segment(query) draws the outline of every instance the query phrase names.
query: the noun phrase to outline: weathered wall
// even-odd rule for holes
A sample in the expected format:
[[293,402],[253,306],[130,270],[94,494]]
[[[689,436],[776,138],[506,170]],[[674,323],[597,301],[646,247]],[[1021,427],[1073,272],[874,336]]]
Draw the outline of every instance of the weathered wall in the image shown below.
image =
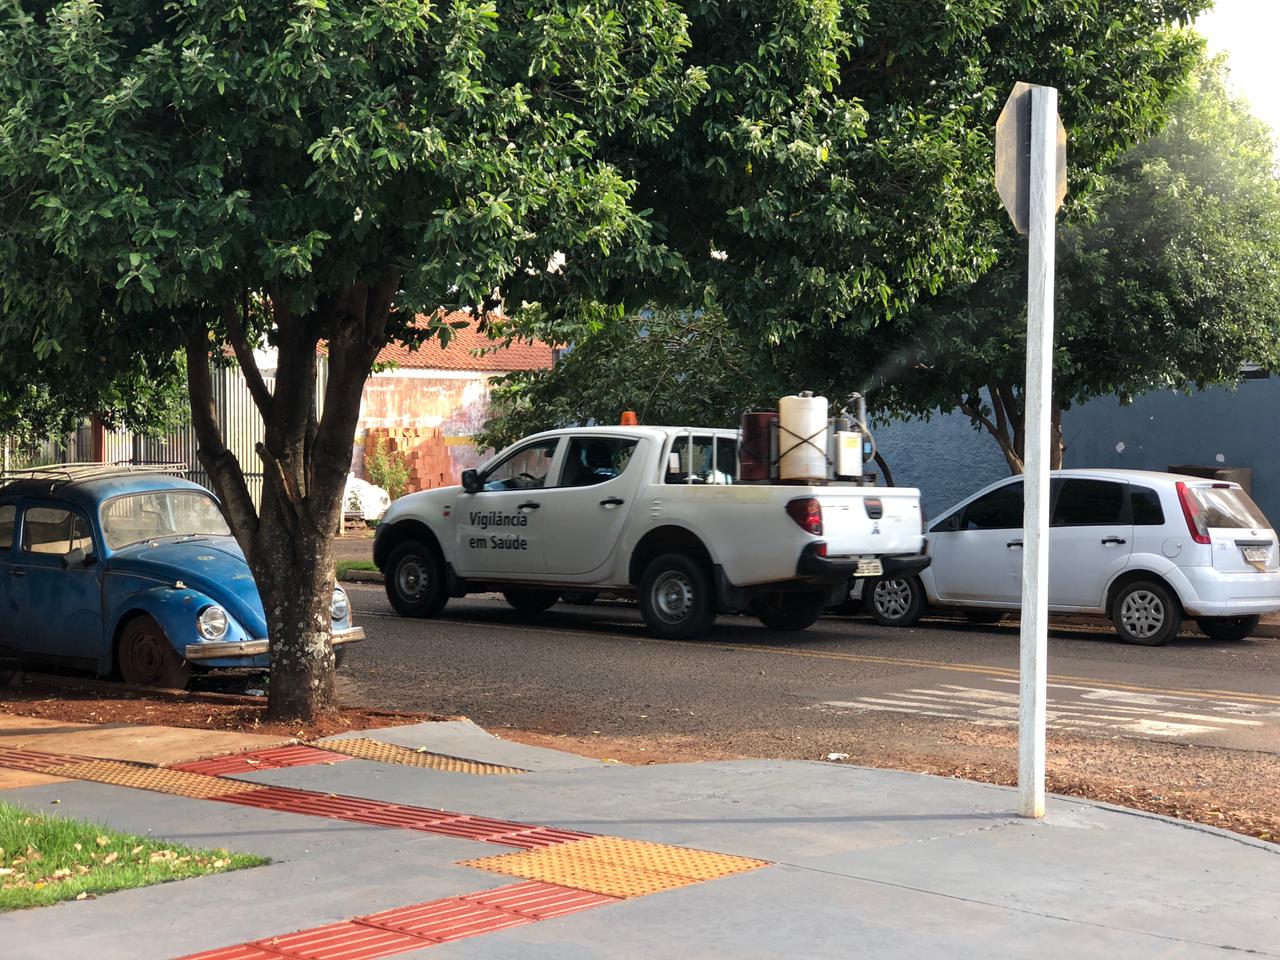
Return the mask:
[[365,385],[353,471],[367,479],[363,460],[379,436],[388,442],[388,449],[404,454],[411,469],[410,490],[419,490],[457,483],[462,470],[477,466],[486,458],[468,441],[489,416],[489,380],[492,374],[465,371],[408,370],[402,369],[373,375]]
[[896,422],[874,428],[875,439],[894,476],[896,485],[917,487],[921,490],[922,504],[927,517],[936,517],[949,507],[987,484],[1008,476],[1009,470],[996,442],[988,433],[974,431],[967,417],[956,414],[949,414],[927,421]]
[[1070,467],[1112,467],[1165,470],[1171,465],[1182,464],[1215,467],[1248,467],[1254,470],[1252,496],[1273,524],[1280,521],[1280,431],[1277,427],[1277,416],[1280,412],[1280,378],[1244,380],[1236,390],[1216,387],[1190,396],[1168,392],[1144,395],[1125,407],[1112,398],[1097,400],[1064,414],[1064,435],[1068,445],[1063,465]]

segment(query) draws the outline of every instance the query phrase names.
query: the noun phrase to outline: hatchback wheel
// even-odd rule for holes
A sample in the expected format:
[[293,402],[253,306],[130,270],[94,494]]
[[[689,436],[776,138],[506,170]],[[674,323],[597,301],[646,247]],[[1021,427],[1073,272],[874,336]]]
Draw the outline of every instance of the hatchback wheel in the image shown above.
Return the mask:
[[559,595],[553,591],[530,589],[511,589],[503,591],[503,595],[509,605],[518,612],[527,615],[535,615],[545,612],[559,600]]
[[1112,605],[1112,619],[1120,638],[1126,642],[1144,645],[1163,645],[1176,637],[1182,624],[1182,614],[1180,606],[1167,587],[1154,581],[1139,581],[1125,585],[1116,595]]
[[870,582],[865,596],[869,595],[868,607],[874,619],[882,625],[901,627],[911,626],[919,620],[924,610],[924,594],[922,585],[917,577],[897,578],[884,577]]
[[160,625],[151,616],[138,616],[129,622],[121,633],[117,653],[120,674],[125,683],[138,686],[149,686],[182,689],[186,687],[190,677],[190,667],[176,652]]
[[1258,625],[1260,620],[1259,615],[1251,616],[1217,617],[1199,617],[1196,622],[1202,632],[1213,641],[1228,642],[1244,640],[1251,635]]

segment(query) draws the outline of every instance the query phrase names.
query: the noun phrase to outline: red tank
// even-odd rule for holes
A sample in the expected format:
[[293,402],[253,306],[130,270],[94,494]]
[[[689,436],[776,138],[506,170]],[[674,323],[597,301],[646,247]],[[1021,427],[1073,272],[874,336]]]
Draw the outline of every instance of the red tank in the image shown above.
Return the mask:
[[739,455],[739,478],[741,482],[768,482],[771,478],[771,466],[773,458],[772,440],[779,415],[774,411],[766,412],[749,412],[742,415],[741,422],[741,437]]

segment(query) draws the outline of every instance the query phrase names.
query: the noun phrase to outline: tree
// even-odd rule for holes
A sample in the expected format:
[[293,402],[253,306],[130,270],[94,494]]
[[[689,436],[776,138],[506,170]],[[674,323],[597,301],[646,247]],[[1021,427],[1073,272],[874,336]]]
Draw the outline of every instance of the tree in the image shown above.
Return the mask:
[[732,427],[743,410],[776,399],[773,373],[718,311],[656,308],[637,311],[587,337],[561,356],[552,369],[512,373],[495,382],[491,395],[493,416],[474,440],[479,447],[499,449],[530,433],[575,424],[616,423],[623,410],[635,411],[641,423],[689,424]]
[[[1118,395],[1124,402],[1153,389],[1203,389],[1210,384],[1236,383],[1244,363],[1273,367],[1280,359],[1280,186],[1271,134],[1227,88],[1224,61],[1207,63],[1173,102],[1169,125],[1108,168],[1082,220],[1062,230],[1058,252],[1052,467],[1060,467],[1063,453],[1062,411],[1095,397]],[[1013,472],[1021,472],[1024,448],[1022,390],[1025,350],[1025,245],[1012,241],[1001,264],[977,282],[924,304],[895,327],[918,336],[920,347],[880,380],[879,402],[897,415],[920,415],[957,408],[997,440]]]
[[[0,18],[0,299],[0,343],[7,357],[23,352],[64,386],[79,382],[85,393],[117,389],[144,359],[185,351],[191,410],[200,453],[263,596],[272,645],[271,715],[312,717],[333,703],[329,605],[333,576],[330,534],[337,526],[363,386],[381,346],[411,336],[414,313],[455,305],[490,311],[501,302],[544,301],[554,316],[595,315],[604,280],[596,265],[621,249],[630,262],[661,270],[666,258],[633,203],[634,187],[601,157],[600,141],[643,145],[664,136],[705,86],[703,71],[685,63],[687,20],[668,0],[570,6],[549,0],[504,3],[456,1],[440,8],[417,0],[303,0],[285,7],[220,0],[110,2],[9,3]],[[266,428],[258,453],[267,481],[255,508],[240,464],[221,442],[207,363],[225,342],[233,348]],[[279,349],[273,390],[252,357],[263,340]],[[321,404],[316,401],[317,357],[323,343],[329,363]],[[438,322],[427,335],[449,336]]]

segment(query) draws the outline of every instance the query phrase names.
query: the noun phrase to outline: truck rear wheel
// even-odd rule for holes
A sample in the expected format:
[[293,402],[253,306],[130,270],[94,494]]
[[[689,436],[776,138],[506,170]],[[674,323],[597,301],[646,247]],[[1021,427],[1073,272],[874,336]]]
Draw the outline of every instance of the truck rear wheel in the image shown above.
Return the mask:
[[435,616],[443,609],[448,600],[443,563],[438,552],[430,545],[415,541],[400,544],[391,554],[385,568],[385,588],[388,599],[394,609],[402,615],[423,618]]
[[648,564],[641,579],[639,597],[642,614],[650,633],[666,639],[686,639],[701,636],[710,630],[716,615],[716,599],[710,576],[701,564],[682,554],[671,553],[659,556]]
[[751,598],[750,611],[768,628],[780,631],[800,631],[808,628],[820,618],[826,606],[827,594],[823,592],[772,592],[757,594]]

